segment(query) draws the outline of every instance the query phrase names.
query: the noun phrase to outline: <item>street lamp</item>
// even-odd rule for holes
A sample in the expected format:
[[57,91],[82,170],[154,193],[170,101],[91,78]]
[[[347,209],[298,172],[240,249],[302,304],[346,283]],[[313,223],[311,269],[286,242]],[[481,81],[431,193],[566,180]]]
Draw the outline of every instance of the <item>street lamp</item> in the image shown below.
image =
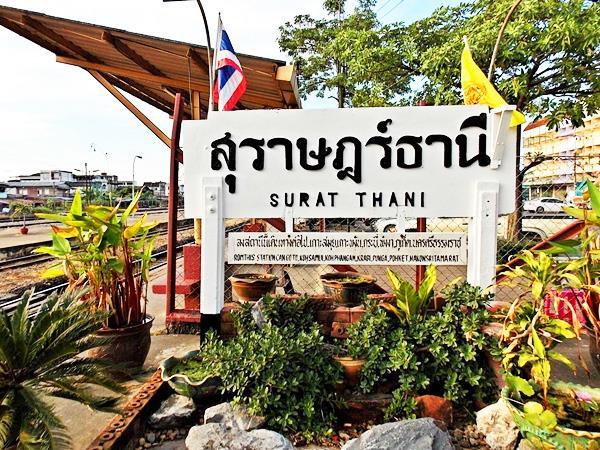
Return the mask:
[[135,155],[133,159],[132,170],[132,201],[135,195],[135,163],[136,159],[143,159],[142,156],[138,155]]
[[99,172],[99,170],[88,171],[88,164],[86,161],[84,164],[85,171],[83,172],[79,169],[74,169],[75,172],[79,172],[84,174],[84,185],[85,201],[87,205],[89,202],[89,173],[91,176],[91,174]]
[[[208,110],[211,111],[213,110],[213,92],[214,84],[213,80],[214,72],[213,74],[214,69],[212,61],[211,52],[212,54],[211,42],[209,28],[207,18],[201,0],[196,0],[202,15],[203,20],[204,24],[206,37],[207,41],[207,60],[208,64],[209,92],[209,99]],[[163,0],[163,2],[184,1],[188,1],[186,0]]]

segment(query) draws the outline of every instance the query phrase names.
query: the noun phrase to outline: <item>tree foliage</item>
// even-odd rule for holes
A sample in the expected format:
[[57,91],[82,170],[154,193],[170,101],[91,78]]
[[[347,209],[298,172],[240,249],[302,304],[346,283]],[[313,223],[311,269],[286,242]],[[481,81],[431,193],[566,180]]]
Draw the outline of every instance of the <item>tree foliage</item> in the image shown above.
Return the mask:
[[[514,0],[475,0],[452,7],[440,7],[427,17],[407,25],[400,23],[383,26],[378,22],[371,1],[362,2],[351,14],[336,13],[334,6],[345,2],[325,1],[326,19],[316,19],[306,15],[300,16],[281,27],[280,46],[298,62],[303,83],[302,92],[304,96],[315,92],[322,97],[335,88],[338,98],[345,98],[339,106],[374,106],[415,103],[424,98],[431,104],[462,104],[462,93],[460,89],[460,53],[463,47],[462,36],[467,36],[475,58],[482,69],[487,70],[500,27]],[[600,5],[590,0],[523,0],[509,22],[500,44],[492,80],[507,101],[532,116],[549,116],[551,126],[570,118],[576,126],[581,124],[584,116],[600,110],[599,50],[600,46]]]
[[300,88],[303,97],[314,93],[319,97],[331,96],[337,100],[339,107],[360,106],[384,106],[393,102],[397,92],[407,89],[410,79],[405,72],[396,69],[402,65],[394,38],[395,34],[393,28],[383,26],[379,23],[373,10],[374,0],[362,0],[353,11],[346,13],[346,0],[324,0],[324,7],[327,18],[314,18],[308,15],[300,15],[280,27],[281,35],[279,39],[280,47],[290,55],[298,65],[301,79]]

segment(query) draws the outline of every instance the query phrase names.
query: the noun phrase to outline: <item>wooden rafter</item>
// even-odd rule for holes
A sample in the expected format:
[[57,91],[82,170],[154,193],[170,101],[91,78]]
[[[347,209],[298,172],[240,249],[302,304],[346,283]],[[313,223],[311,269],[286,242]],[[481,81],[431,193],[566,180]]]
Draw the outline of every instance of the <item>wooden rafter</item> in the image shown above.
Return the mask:
[[199,55],[198,54],[194,49],[190,48],[189,48],[187,53],[187,57],[191,59],[198,68],[206,75],[208,75],[209,70],[207,61]]
[[[59,34],[48,28],[40,22],[23,14],[22,18],[23,24],[56,43],[61,47],[93,63],[104,64],[102,60]],[[146,97],[141,99],[145,101],[150,100],[149,103],[165,112],[172,113],[172,108],[164,104],[159,97],[153,95],[145,90],[143,86],[130,79],[124,78],[121,80],[144,95]],[[63,50],[61,53],[64,54]]]
[[0,16],[0,25],[1,25],[19,35],[49,50],[58,55],[66,55],[69,54],[59,47],[48,41],[31,32],[18,23]]
[[[96,71],[110,73],[122,77],[126,77],[166,86],[177,88],[185,90],[189,88],[196,90],[204,94],[208,94],[208,86],[199,82],[187,80],[162,77],[139,71],[90,62],[67,57],[57,56],[57,62],[76,66]],[[263,95],[257,95],[246,92],[243,98],[249,102],[260,104],[270,107],[276,108],[281,107],[281,101],[277,96],[261,94]]]
[[120,53],[128,59],[151,74],[164,77],[167,77],[163,72],[139,54],[120,39],[112,35],[110,32],[104,31],[102,34],[102,40],[107,42]]
[[40,22],[26,15],[22,15],[21,19],[23,24],[30,28],[34,29],[38,33],[48,38],[62,47],[69,50],[77,55],[82,57],[89,61],[97,63],[103,63],[100,59],[74,43],[70,41],[63,36],[50,29]]
[[[107,80],[103,75],[96,71],[88,70],[89,73],[104,87],[122,104],[141,122],[156,136],[166,145],[170,147],[171,145],[171,139],[166,136],[164,132],[157,126],[132,103]],[[181,161],[183,161],[183,152],[179,149],[177,157]]]
[[168,114],[172,114],[172,108],[169,103],[161,100],[156,100],[160,98],[150,93],[140,85],[136,83],[132,84],[132,81],[128,79],[123,79],[110,74],[102,74],[113,86],[117,87],[147,103]]

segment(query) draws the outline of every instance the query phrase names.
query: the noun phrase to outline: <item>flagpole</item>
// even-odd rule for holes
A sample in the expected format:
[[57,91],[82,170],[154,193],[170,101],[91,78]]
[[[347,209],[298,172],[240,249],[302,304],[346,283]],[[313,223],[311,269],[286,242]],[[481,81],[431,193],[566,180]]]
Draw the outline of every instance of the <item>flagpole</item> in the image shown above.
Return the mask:
[[202,16],[204,24],[207,41],[207,58],[209,70],[208,79],[209,77],[209,111],[212,111],[211,104],[212,106],[213,90],[214,86],[213,73],[211,69],[213,66],[213,60],[211,55],[212,51],[211,44],[210,33],[206,14],[202,4],[201,0],[197,0],[197,3],[200,9]]
[[214,93],[213,91],[218,77],[216,76],[217,72],[217,54],[220,48],[222,36],[222,24],[221,17],[219,11],[218,16],[217,36],[216,38],[214,58],[213,57],[211,68],[210,66],[211,75],[214,80],[211,86],[210,93],[210,97],[208,107],[208,111],[210,112],[214,110]]

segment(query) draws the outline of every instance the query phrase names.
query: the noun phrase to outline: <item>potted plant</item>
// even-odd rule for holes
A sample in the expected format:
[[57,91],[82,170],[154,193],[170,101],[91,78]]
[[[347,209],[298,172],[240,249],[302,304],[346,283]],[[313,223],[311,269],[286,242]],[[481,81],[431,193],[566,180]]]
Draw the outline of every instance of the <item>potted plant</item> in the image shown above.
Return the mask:
[[357,386],[360,380],[361,371],[367,360],[372,346],[376,346],[380,344],[378,333],[381,327],[378,327],[374,317],[378,308],[376,304],[366,304],[365,313],[358,321],[351,324],[347,330],[347,337],[339,340],[335,348],[335,354],[334,358],[343,368],[345,385],[351,388]]
[[574,273],[585,267],[585,259],[577,259],[564,262],[556,262],[544,251],[536,253],[522,251],[519,256],[523,264],[504,273],[508,280],[505,284],[520,285],[524,291],[501,316],[504,324],[500,341],[503,356],[502,363],[505,373],[506,386],[503,390],[503,396],[522,434],[538,449],[561,448],[569,450],[593,448],[592,443],[600,439],[600,409],[597,401],[600,397],[600,391],[587,387],[557,383],[552,378],[551,360],[567,365],[574,372],[577,368],[568,358],[556,350],[557,344],[566,340],[578,338],[582,330],[582,325],[577,316],[577,311],[573,308],[568,321],[548,314],[547,297],[555,295],[559,288],[567,286],[582,287]]
[[[220,385],[217,368],[217,362],[214,357],[217,353],[213,351],[206,351],[210,347],[211,350],[215,348],[216,342],[212,334],[207,334],[207,340],[202,344],[203,352],[196,350],[187,353],[182,358],[170,357],[162,361],[159,366],[162,380],[167,382],[177,394],[199,400],[215,395]],[[209,355],[213,355],[212,359]]]
[[116,364],[125,364],[138,368],[143,365],[150,346],[150,329],[154,319],[146,313],[146,300],[149,266],[151,261],[154,238],[147,235],[157,222],[148,222],[146,214],[129,223],[136,210],[141,193],[140,190],[125,210],[120,210],[119,205],[113,207],[90,205],[83,209],[80,194],[77,190],[68,214],[38,214],[39,217],[61,222],[65,227],[53,226],[52,246],[38,248],[35,252],[50,254],[61,262],[46,270],[41,277],[49,278],[63,275],[67,277],[70,290],[83,285],[88,285],[89,292],[86,298],[92,308],[110,313],[101,328],[96,332],[99,336],[112,338],[111,343],[97,348],[92,352],[95,357],[106,359]]
[[377,279],[371,276],[355,272],[333,272],[321,275],[320,279],[324,289],[325,294],[332,296],[334,302],[343,305],[356,305],[361,303],[365,295],[370,293],[377,280]]
[[256,302],[265,295],[274,291],[277,279],[275,275],[267,273],[246,273],[236,275],[229,278],[233,290],[236,294],[240,302]]
[[26,222],[27,217],[33,215],[36,209],[34,205],[28,203],[20,202],[15,202],[10,205],[11,217],[13,218],[17,217],[21,217],[23,221],[23,225],[20,229],[20,234],[24,235],[28,234],[29,229]]
[[102,324],[108,315],[104,312],[91,310],[87,305],[76,300],[82,295],[82,291],[73,291],[61,295],[51,294],[35,314],[30,308],[31,291],[23,295],[17,308],[11,316],[0,309],[0,448],[63,448],[68,446],[70,437],[65,434],[64,425],[55,412],[50,401],[51,397],[70,399],[85,404],[96,410],[114,412],[118,397],[98,396],[89,387],[101,387],[115,393],[124,394],[127,390],[108,376],[106,362],[90,358],[83,358],[78,355],[102,343],[92,335]]
[[399,319],[404,322],[410,321],[412,318],[424,315],[434,299],[434,289],[437,278],[435,265],[431,265],[426,268],[425,274],[417,290],[411,283],[401,278],[391,269],[387,268],[386,272],[395,296],[395,302],[382,302],[382,307],[393,313]]
[[600,288],[597,284],[600,274],[600,214],[600,190],[592,181],[586,180],[587,190],[584,197],[589,199],[589,205],[591,209],[570,207],[564,208],[565,212],[573,217],[584,221],[585,225],[577,239],[553,244],[553,253],[566,253],[572,256],[578,256],[577,263],[570,272],[572,276],[571,283],[574,290],[581,289],[583,293],[583,300],[579,301],[580,296],[575,290],[573,296],[578,299],[579,307],[586,319],[585,325],[590,336],[590,355],[597,372],[600,374]]

